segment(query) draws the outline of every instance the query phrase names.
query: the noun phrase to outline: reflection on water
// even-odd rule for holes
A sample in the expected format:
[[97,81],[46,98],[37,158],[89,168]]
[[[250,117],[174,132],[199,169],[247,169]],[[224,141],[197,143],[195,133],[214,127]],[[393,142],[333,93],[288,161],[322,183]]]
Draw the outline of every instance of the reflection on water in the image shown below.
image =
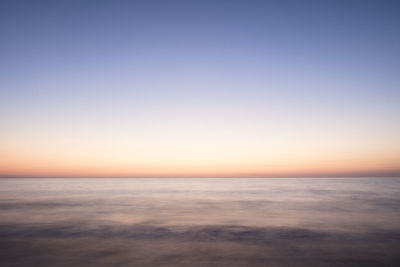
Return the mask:
[[342,178],[326,179],[310,178],[284,179],[0,179],[0,266],[221,266],[400,266],[400,178]]

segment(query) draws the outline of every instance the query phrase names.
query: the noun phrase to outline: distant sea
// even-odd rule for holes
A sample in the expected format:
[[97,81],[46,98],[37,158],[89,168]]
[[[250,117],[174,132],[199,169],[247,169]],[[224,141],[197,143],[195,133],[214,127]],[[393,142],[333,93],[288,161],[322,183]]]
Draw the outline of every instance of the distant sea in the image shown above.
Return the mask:
[[400,178],[234,178],[212,179],[208,178],[150,179],[53,179],[0,179],[0,266],[188,266],[222,266],[227,267],[250,266],[400,266]]

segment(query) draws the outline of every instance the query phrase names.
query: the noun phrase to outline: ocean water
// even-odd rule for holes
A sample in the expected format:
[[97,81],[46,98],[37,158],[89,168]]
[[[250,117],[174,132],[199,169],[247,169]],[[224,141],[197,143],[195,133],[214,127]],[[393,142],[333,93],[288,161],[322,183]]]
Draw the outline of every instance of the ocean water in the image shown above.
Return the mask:
[[0,266],[237,266],[400,266],[400,178],[338,178],[200,179],[36,179],[0,179]]

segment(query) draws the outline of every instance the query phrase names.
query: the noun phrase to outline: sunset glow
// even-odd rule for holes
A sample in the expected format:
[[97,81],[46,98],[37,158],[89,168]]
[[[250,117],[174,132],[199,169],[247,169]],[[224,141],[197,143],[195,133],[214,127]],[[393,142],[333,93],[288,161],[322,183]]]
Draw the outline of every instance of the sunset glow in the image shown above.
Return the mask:
[[222,2],[210,9],[211,3],[200,4],[178,3],[147,5],[142,2],[124,2],[114,5],[106,1],[94,7],[46,3],[46,9],[29,2],[9,5],[1,9],[3,21],[0,102],[0,177],[247,177],[336,176],[396,176],[400,174],[400,92],[399,21],[389,5],[356,4],[344,5],[334,2],[331,7],[315,4],[313,12],[299,3],[286,6],[274,2],[242,4]]

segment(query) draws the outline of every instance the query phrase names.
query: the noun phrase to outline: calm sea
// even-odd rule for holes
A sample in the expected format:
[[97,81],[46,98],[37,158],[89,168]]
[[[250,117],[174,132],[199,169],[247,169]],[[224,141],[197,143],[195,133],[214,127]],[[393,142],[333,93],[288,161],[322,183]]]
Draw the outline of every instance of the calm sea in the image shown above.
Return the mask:
[[315,178],[249,179],[182,179],[0,179],[0,266],[229,266],[400,266],[400,178]]

